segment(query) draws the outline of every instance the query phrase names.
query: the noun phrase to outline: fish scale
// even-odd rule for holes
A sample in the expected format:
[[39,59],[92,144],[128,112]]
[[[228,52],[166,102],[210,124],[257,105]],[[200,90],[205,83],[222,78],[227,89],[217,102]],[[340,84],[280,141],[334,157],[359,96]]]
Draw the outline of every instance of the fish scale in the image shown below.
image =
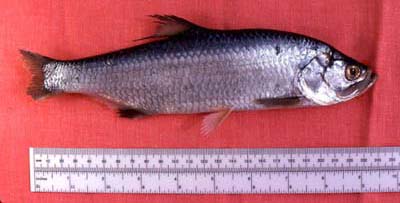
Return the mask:
[[[81,67],[79,72],[75,73],[79,77],[85,78],[86,84],[79,88],[75,85],[60,87],[62,90],[90,94],[98,93],[119,102],[123,100],[125,104],[153,113],[183,113],[208,112],[221,107],[231,107],[236,110],[257,109],[266,107],[250,102],[261,98],[270,97],[295,96],[299,94],[293,83],[294,76],[302,60],[310,60],[314,55],[297,54],[297,52],[305,51],[307,47],[300,49],[291,46],[297,46],[290,37],[270,35],[255,30],[242,33],[210,33],[206,39],[197,39],[188,38],[167,40],[145,45],[137,49],[132,49],[111,54],[107,57],[100,57],[96,60],[90,59],[90,62],[72,65]],[[276,54],[276,46],[280,47],[280,53]],[[93,77],[93,70],[97,70],[97,74]],[[142,51],[154,53],[150,55]],[[64,68],[68,69],[68,61]],[[280,84],[278,89],[276,84]],[[157,50],[166,52],[157,52]]]
[[56,93],[79,93],[103,98],[116,105],[121,116],[129,118],[154,114],[181,114],[213,112],[203,120],[203,128],[207,133],[225,119],[232,111],[327,105],[349,100],[361,94],[375,82],[377,76],[364,65],[345,55],[326,43],[303,35],[282,31],[255,29],[231,30],[218,30],[201,27],[179,17],[155,15],[151,17],[160,22],[155,34],[142,39],[159,39],[141,45],[101,55],[81,59],[64,61],[56,60],[26,51],[21,51],[33,75],[32,83],[27,92],[36,100]]

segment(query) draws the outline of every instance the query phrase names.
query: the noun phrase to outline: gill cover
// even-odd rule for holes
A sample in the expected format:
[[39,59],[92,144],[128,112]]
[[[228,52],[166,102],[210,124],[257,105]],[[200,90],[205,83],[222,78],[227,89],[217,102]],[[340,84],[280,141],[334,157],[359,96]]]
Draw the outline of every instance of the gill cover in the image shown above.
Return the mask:
[[299,89],[306,98],[310,100],[319,105],[326,105],[335,104],[341,101],[336,97],[336,92],[325,82],[324,76],[326,69],[331,65],[332,61],[330,54],[322,53],[317,56],[308,63],[305,67],[301,69],[298,75],[297,81],[297,85]]
[[337,51],[333,51],[333,54],[321,53],[315,57],[304,67],[299,72],[297,80],[297,84],[299,89],[306,98],[319,105],[329,105],[349,100],[361,94],[374,84],[377,77],[368,67],[344,55]]

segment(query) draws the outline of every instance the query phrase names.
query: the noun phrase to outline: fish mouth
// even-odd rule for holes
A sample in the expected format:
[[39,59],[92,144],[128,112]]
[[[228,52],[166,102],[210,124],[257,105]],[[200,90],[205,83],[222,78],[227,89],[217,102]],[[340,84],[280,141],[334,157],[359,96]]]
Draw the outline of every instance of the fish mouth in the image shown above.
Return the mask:
[[378,75],[374,73],[371,73],[370,77],[370,81],[371,80],[366,89],[370,88],[373,84],[374,85],[378,78]]
[[378,75],[374,73],[370,70],[369,69],[364,78],[364,79],[352,85],[346,89],[338,93],[338,97],[344,100],[348,100],[355,97],[360,95],[367,91],[367,90],[375,84],[378,78]]

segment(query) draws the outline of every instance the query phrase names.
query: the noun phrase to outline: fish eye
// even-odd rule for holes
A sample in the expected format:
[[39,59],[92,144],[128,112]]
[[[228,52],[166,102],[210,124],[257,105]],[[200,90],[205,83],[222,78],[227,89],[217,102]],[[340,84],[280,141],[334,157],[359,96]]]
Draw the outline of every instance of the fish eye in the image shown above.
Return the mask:
[[361,70],[359,66],[353,65],[348,65],[347,67],[346,65],[345,72],[345,76],[347,80],[352,81],[358,79],[361,75]]

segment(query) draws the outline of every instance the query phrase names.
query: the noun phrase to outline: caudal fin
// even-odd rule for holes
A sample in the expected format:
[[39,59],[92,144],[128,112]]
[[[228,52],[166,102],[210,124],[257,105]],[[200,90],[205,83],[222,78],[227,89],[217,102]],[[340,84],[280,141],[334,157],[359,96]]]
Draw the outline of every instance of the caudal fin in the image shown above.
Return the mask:
[[32,98],[36,100],[44,98],[50,95],[51,91],[47,90],[44,85],[45,75],[44,76],[44,71],[43,69],[46,64],[51,62],[53,59],[28,51],[24,50],[20,50],[20,52],[27,68],[29,69],[32,75],[32,79],[30,85],[27,90],[27,94],[31,96],[32,96]]

